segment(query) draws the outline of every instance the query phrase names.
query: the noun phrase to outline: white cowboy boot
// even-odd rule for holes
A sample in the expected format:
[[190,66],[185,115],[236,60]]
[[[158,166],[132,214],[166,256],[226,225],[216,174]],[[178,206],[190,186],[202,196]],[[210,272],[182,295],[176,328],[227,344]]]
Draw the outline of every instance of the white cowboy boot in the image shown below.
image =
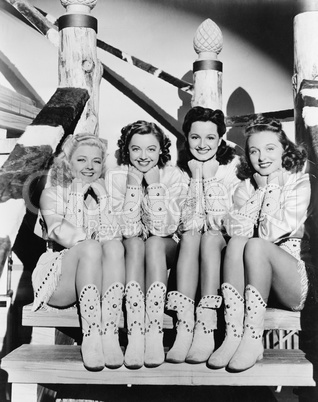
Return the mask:
[[102,298],[102,341],[104,357],[105,366],[109,368],[117,368],[123,365],[124,358],[119,342],[118,330],[122,309],[122,303],[124,292],[124,288],[123,284],[116,282],[111,285],[104,294]]
[[194,335],[191,347],[186,358],[186,362],[191,363],[199,363],[206,362],[214,350],[214,330],[217,329],[217,309],[219,308],[222,302],[222,297],[215,295],[204,295],[201,299],[196,309],[196,322],[194,330]]
[[244,308],[244,299],[232,285],[228,283],[223,283],[221,287],[224,300],[224,313],[226,328],[225,338],[222,344],[211,356],[208,361],[208,366],[215,369],[226,367],[237,349],[241,341],[243,332]]
[[264,301],[262,297],[256,288],[249,284],[245,289],[245,295],[246,305],[245,310],[244,331],[241,343],[228,365],[228,369],[232,371],[243,371],[253,366],[257,361],[262,359],[264,350],[263,343],[264,321],[267,304]]
[[144,365],[147,367],[155,367],[161,365],[164,361],[165,353],[164,355],[163,338],[163,325],[164,309],[166,290],[164,283],[156,281],[149,288],[146,295],[146,322],[145,345],[145,356]]
[[79,307],[81,319],[81,324],[83,336],[81,351],[84,365],[87,370],[94,371],[101,371],[104,367],[104,363],[102,346],[101,335],[101,317],[100,294],[97,288],[94,284],[90,284],[83,287],[79,297]]
[[190,347],[193,338],[194,316],[194,301],[188,297],[181,293],[177,291],[173,291],[168,293],[167,307],[169,310],[173,310],[177,312],[177,318],[178,318],[176,326],[177,333],[175,341],[172,347],[168,352],[166,357],[166,361],[174,363],[179,363],[184,362]]
[[139,284],[135,281],[130,281],[126,286],[125,294],[126,298],[127,325],[128,335],[128,343],[125,354],[124,363],[126,367],[134,369],[142,367],[144,363],[145,343],[145,298]]

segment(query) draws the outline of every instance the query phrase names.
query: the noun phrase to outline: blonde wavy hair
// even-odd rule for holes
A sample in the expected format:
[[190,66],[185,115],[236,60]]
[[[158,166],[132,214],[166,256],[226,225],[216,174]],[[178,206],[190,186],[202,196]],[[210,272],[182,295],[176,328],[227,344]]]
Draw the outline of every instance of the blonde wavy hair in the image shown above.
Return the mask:
[[80,133],[72,135],[68,135],[61,147],[61,152],[54,158],[51,170],[50,178],[52,186],[59,186],[66,187],[73,181],[73,176],[71,171],[70,162],[73,154],[78,147],[83,145],[94,146],[99,148],[102,152],[102,172],[101,177],[104,178],[106,169],[107,141],[99,138],[92,134],[86,133]]

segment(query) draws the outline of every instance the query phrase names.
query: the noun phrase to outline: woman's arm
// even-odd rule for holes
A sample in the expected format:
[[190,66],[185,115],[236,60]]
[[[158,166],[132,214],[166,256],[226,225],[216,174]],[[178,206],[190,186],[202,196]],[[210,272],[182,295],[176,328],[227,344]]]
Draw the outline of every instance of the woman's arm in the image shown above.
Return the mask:
[[152,234],[164,237],[175,233],[180,223],[181,209],[181,205],[185,198],[188,187],[188,179],[186,175],[182,173],[180,169],[175,167],[166,167],[160,171],[160,183],[155,183],[148,185],[146,194],[142,202],[142,219],[146,227]]
[[127,238],[138,236],[142,233],[141,211],[142,189],[140,184],[127,185],[128,168],[123,169],[115,169],[107,172],[105,181],[110,203],[110,209],[114,215],[116,215],[120,224],[123,236]]
[[226,165],[220,165],[214,177],[211,177],[203,180],[204,195],[205,201],[205,211],[207,215],[207,223],[208,229],[219,230],[223,228],[223,219],[230,210],[233,204],[233,197],[236,189],[240,181],[236,175],[236,168],[238,161],[237,157],[233,161]]
[[205,200],[202,180],[191,178],[187,193],[186,198],[182,206],[181,217],[181,226],[180,228],[182,232],[192,230],[199,231],[203,228],[205,220]]
[[47,226],[48,238],[67,248],[71,247],[77,243],[86,239],[86,233],[84,227],[84,205],[83,207],[84,199],[83,193],[78,190],[77,184],[67,189],[60,187],[51,187],[43,190],[40,200],[40,205],[41,213]]
[[273,177],[269,176],[269,181],[266,190],[260,216],[258,233],[261,238],[274,242],[285,236],[292,236],[305,221],[307,217],[310,200],[311,191],[309,178],[308,174],[286,174],[280,182],[277,181],[277,177]]
[[264,188],[260,187],[255,190],[254,186],[251,184],[250,180],[245,180],[239,184],[234,194],[233,206],[229,214],[224,217],[224,225],[228,234],[231,236],[238,236],[253,237],[254,232],[254,228],[257,224],[264,196]]

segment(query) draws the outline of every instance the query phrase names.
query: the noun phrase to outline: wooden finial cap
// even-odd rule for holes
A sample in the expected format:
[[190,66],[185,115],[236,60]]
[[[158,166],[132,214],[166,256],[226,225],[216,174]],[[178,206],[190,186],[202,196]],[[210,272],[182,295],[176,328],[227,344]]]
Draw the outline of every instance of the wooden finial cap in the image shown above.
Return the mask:
[[195,34],[193,41],[194,50],[199,54],[205,52],[209,52],[214,53],[217,55],[221,52],[223,45],[223,36],[221,31],[217,24],[210,19],[206,19],[198,28]]

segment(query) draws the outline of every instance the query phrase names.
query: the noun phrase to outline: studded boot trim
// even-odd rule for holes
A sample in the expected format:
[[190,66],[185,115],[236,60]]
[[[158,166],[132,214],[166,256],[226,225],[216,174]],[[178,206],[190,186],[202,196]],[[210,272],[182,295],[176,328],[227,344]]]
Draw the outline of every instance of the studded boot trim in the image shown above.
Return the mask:
[[102,334],[106,334],[109,331],[114,334],[118,334],[118,328],[121,315],[122,307],[122,303],[124,292],[124,287],[122,283],[116,282],[110,286],[104,294],[102,298]]
[[167,304],[166,306],[168,310],[173,310],[177,312],[178,319],[176,325],[177,329],[181,325],[185,327],[188,332],[193,333],[193,325],[190,325],[188,321],[184,317],[184,315],[189,309],[192,310],[194,309],[194,301],[188,297],[181,293],[177,291],[172,291],[168,293]]
[[127,321],[127,331],[128,335],[132,335],[132,333],[138,331],[141,335],[145,335],[145,299],[144,294],[141,289],[139,284],[135,281],[131,281],[126,285],[125,295],[126,299]]
[[149,288],[147,292],[146,299],[146,333],[150,331],[153,327],[157,327],[159,333],[163,334],[163,311],[165,302],[166,290],[166,286],[162,283],[157,281],[152,284]]
[[80,310],[82,327],[83,337],[89,337],[93,329],[98,331],[100,334],[101,328],[100,324],[101,322],[100,295],[100,294],[97,288],[93,283],[88,285],[84,286],[80,294],[79,299]]

